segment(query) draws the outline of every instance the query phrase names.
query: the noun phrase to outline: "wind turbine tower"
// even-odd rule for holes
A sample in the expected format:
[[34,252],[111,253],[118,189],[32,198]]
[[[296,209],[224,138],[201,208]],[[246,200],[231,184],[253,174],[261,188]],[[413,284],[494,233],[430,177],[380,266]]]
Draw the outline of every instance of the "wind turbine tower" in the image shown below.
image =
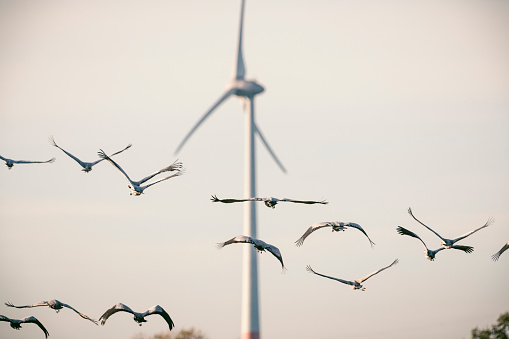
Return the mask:
[[[266,148],[283,172],[287,172],[263,136],[256,124],[254,114],[254,97],[264,91],[264,87],[254,81],[245,78],[245,71],[242,40],[243,32],[243,21],[245,0],[241,1],[240,23],[235,76],[228,85],[226,91],[199,120],[193,127],[176,149],[176,154],[180,151],[189,138],[196,130],[213,112],[219,105],[232,95],[241,98],[244,104],[245,118],[245,160],[244,194],[246,198],[255,197],[256,193],[255,139],[255,134],[259,136]],[[258,266],[256,252],[253,246],[245,246],[243,250],[242,285],[241,330],[241,339],[260,339],[258,281]],[[257,238],[256,206],[255,201],[245,203],[244,210],[243,235]]]

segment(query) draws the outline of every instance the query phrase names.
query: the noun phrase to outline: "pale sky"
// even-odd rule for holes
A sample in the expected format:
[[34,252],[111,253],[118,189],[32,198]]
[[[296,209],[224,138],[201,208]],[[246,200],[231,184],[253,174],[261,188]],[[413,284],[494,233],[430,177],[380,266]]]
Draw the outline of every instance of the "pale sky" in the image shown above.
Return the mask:
[[[274,210],[258,205],[258,237],[280,249],[288,270],[283,276],[279,262],[269,253],[258,256],[262,338],[470,338],[470,329],[494,324],[499,314],[509,310],[509,253],[504,253],[496,263],[489,258],[509,240],[509,3],[505,1],[430,1],[419,3],[403,1],[246,1],[244,56],[247,78],[255,79],[267,89],[255,101],[256,121],[289,173],[283,175],[259,141],[257,147],[258,196],[330,201],[328,205],[279,204]],[[2,303],[28,304],[57,298],[95,319],[119,301],[140,312],[158,304],[167,310],[179,329],[195,326],[212,339],[240,338],[241,257],[243,245],[230,245],[218,251],[215,245],[242,233],[243,204],[213,204],[209,197],[243,198],[244,117],[240,101],[232,97],[213,114],[176,156],[173,151],[202,114],[218,99],[233,76],[241,1],[12,1],[0,1],[0,156],[26,160],[57,160],[52,164],[17,165],[11,170],[0,167],[0,278],[0,314],[13,318],[37,316],[54,338],[131,338],[140,331],[150,336],[168,329],[162,318],[153,316],[140,328],[128,313],[113,315],[104,326],[95,326],[67,309],[57,314],[48,308],[10,309]],[[47,142],[50,135],[65,149],[87,162],[96,160],[100,147],[110,154],[132,143],[133,147],[114,158],[136,181],[178,159],[186,166],[185,175],[149,187],[142,197],[130,197],[126,179],[108,163],[101,163],[86,175],[72,159]],[[425,259],[421,242],[395,233],[399,225],[416,232],[433,249],[439,248],[439,239],[407,215],[411,206],[416,217],[443,235],[452,239],[483,225],[492,216],[496,222],[459,243],[475,247],[473,254],[442,250],[433,263]],[[314,232],[299,249],[293,244],[311,224],[322,221],[352,221],[362,225],[376,245],[373,249],[356,229],[334,234],[327,229]],[[307,273],[305,268],[309,263],[317,272],[348,280],[359,279],[399,258],[400,263],[365,282],[366,292],[355,291],[343,284]],[[0,322],[0,338],[43,338],[42,331],[29,323],[19,332]]]

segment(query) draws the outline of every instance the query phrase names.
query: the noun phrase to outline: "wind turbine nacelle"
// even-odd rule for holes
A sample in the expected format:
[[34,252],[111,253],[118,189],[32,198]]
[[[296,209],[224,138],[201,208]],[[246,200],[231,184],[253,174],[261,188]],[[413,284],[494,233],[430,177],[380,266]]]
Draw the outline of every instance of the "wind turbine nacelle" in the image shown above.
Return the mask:
[[262,93],[264,90],[263,86],[262,86],[254,81],[251,81],[243,79],[233,79],[228,88],[234,91],[233,94],[237,95],[238,96],[253,96],[257,94]]

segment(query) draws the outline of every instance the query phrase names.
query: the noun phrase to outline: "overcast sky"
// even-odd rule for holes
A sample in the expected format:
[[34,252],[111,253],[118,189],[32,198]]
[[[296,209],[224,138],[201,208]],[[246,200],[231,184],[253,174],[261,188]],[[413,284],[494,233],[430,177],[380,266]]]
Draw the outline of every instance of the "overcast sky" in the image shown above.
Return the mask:
[[[256,122],[289,172],[283,175],[261,143],[257,143],[258,195],[306,200],[327,199],[328,205],[279,204],[274,210],[258,204],[258,237],[280,249],[288,270],[283,276],[279,262],[269,253],[258,256],[262,338],[470,338],[470,329],[494,324],[499,314],[509,310],[509,253],[505,253],[496,264],[489,258],[509,240],[509,3],[505,1],[338,1],[246,1],[244,56],[247,78],[255,79],[266,88],[255,100]],[[0,155],[11,159],[44,160],[56,157],[54,164],[15,165],[12,170],[0,167],[0,314],[13,318],[35,315],[55,338],[130,338],[141,332],[150,335],[168,330],[162,318],[153,316],[140,328],[127,313],[112,316],[104,326],[95,326],[67,309],[57,314],[48,308],[10,309],[2,303],[28,304],[57,298],[95,319],[119,301],[139,312],[159,303],[175,321],[176,330],[195,326],[212,339],[240,338],[241,254],[243,245],[230,245],[218,251],[215,245],[242,233],[243,204],[213,204],[209,197],[243,198],[244,113],[240,100],[231,97],[199,128],[178,156],[174,150],[201,115],[218,99],[233,76],[240,10],[240,0],[196,1],[0,1]],[[60,146],[85,161],[95,161],[100,148],[111,154],[132,142],[133,147],[114,158],[135,181],[180,159],[187,170],[184,175],[149,187],[141,197],[130,197],[126,179],[106,161],[87,174],[80,171],[79,165],[47,141],[51,134]],[[411,206],[416,217],[446,237],[454,238],[483,225],[492,216],[496,222],[459,243],[476,248],[471,255],[452,250],[440,252],[433,263],[425,259],[421,242],[395,233],[399,225],[416,232],[434,250],[441,240],[407,215]],[[312,223],[333,220],[359,222],[376,244],[372,250],[362,233],[352,229],[336,234],[325,228],[310,235],[300,249],[293,244]],[[398,257],[399,264],[366,281],[364,292],[305,272],[306,265],[323,274],[353,281],[389,264]],[[0,338],[42,338],[42,331],[28,323],[14,332],[7,323],[0,323]]]

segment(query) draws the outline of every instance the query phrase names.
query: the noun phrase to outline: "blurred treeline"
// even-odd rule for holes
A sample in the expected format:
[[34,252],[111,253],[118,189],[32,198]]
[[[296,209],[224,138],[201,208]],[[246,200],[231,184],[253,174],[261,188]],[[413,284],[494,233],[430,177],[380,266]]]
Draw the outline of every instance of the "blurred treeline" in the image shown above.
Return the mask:
[[140,333],[132,337],[132,339],[208,339],[200,330],[193,328],[187,329],[182,329],[176,332],[165,331],[151,336],[145,336],[144,334]]
[[497,323],[488,328],[484,329],[478,329],[477,327],[473,329],[471,333],[472,335],[472,339],[509,339],[509,312],[505,312],[498,317]]

